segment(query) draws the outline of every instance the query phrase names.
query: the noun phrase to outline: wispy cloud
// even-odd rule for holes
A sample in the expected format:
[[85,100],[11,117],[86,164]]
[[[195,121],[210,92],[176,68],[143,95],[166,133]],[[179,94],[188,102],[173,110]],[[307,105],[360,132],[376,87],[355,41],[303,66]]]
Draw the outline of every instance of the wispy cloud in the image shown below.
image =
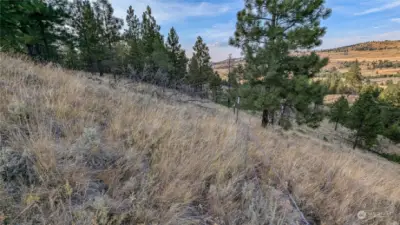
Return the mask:
[[137,0],[132,2],[125,0],[120,1],[122,2],[118,2],[118,7],[115,11],[118,17],[125,18],[127,9],[131,4],[134,9],[136,13],[140,15],[145,10],[148,4],[152,8],[152,12],[157,21],[161,24],[167,22],[174,22],[190,17],[217,16],[231,11],[236,9],[236,4],[226,3],[212,3],[204,1],[196,2],[188,2],[181,0]]
[[353,14],[356,15],[365,15],[369,14],[383,11],[395,8],[400,6],[400,0],[396,0],[396,1],[391,2],[378,7],[373,8],[357,13]]
[[200,31],[195,35],[204,37],[210,41],[214,41],[217,40],[221,42],[228,42],[229,38],[229,37],[233,36],[235,29],[235,22],[232,20],[226,23],[219,23],[215,24],[211,27]]
[[400,23],[400,18],[392,18],[391,21],[393,22]]

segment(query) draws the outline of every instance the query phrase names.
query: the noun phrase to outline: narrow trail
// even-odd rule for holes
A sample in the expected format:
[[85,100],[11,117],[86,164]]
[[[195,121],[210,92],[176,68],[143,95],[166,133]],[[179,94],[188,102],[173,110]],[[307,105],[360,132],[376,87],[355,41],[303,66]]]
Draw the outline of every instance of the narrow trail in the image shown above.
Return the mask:
[[[301,219],[301,221],[297,221],[304,225],[309,225],[316,224],[313,222],[309,222],[309,221],[304,214],[297,203],[294,196],[292,195],[291,191],[288,190],[287,184],[284,180],[279,174],[276,169],[271,166],[270,168],[272,172],[276,179],[279,183],[280,190],[290,202],[293,208],[297,212]],[[248,140],[256,144],[257,149],[262,153],[268,164],[268,165],[272,165],[271,161],[271,157],[267,154],[266,150],[263,148],[258,136],[252,132],[252,127],[251,129],[250,124],[245,123],[239,119],[238,124],[240,123],[244,128],[245,129],[242,129],[243,134],[241,134],[246,136]],[[245,154],[246,159],[249,155],[246,153]],[[247,163],[247,158],[246,160]]]

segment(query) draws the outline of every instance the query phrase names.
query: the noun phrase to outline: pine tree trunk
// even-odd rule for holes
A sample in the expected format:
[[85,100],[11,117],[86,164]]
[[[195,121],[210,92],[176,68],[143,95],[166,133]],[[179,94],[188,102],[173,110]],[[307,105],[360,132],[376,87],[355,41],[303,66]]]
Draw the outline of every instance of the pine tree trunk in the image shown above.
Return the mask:
[[265,127],[263,128],[267,127],[267,126],[269,122],[268,117],[269,117],[269,113],[268,110],[264,109],[263,111],[262,118],[262,127]]
[[338,126],[339,120],[337,120],[335,126],[335,132],[337,130]]
[[103,71],[103,67],[101,61],[102,60],[97,60],[97,65],[100,76],[101,77],[102,77],[104,72]]
[[42,40],[43,40],[46,52],[46,59],[47,61],[50,57],[50,52],[48,43],[46,38],[45,35],[44,25],[43,25],[42,21],[39,20],[40,31],[42,36]]
[[271,121],[271,125],[274,125],[275,121],[275,113],[273,110],[270,114]]
[[357,132],[355,140],[353,147],[354,150],[356,148],[358,144],[358,140],[359,136],[358,132]]

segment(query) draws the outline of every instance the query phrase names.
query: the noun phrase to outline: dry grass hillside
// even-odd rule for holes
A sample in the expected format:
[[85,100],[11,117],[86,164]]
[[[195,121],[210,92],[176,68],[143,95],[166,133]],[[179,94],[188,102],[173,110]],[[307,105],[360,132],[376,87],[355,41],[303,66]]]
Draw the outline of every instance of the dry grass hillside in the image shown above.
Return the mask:
[[[395,75],[400,74],[400,67],[384,68],[373,68],[372,63],[386,60],[400,65],[400,40],[397,41],[381,41],[362,43],[350,46],[347,46],[334,49],[325,50],[317,52],[321,57],[329,57],[330,60],[328,65],[323,69],[326,71],[330,71],[334,68],[338,69],[341,72],[347,72],[348,70],[347,64],[356,60],[360,61],[363,76],[374,77],[370,80],[384,86],[387,80],[391,80],[395,83],[400,82],[400,77],[392,77],[386,78],[385,75]],[[214,69],[220,74],[222,78],[227,79],[228,69],[228,61],[226,60],[214,64]],[[238,65],[239,63],[243,63],[243,60],[235,59],[232,65]],[[383,76],[380,79],[379,76]]]
[[[48,65],[42,66],[0,54],[0,219],[3,223],[24,225],[33,224],[89,224],[93,225],[122,224],[207,224],[215,225],[242,224],[366,224],[393,225],[400,220],[400,166],[359,150],[353,151],[345,144],[325,142],[316,137],[296,131],[285,132],[277,128],[260,129],[258,118],[242,113],[237,125],[230,110],[209,102],[192,99],[171,91],[162,92],[151,86],[121,81],[117,84],[110,83],[106,78],[96,78],[84,73],[68,71]],[[308,222],[304,220],[293,202],[296,202]]]
[[345,67],[346,62],[351,62],[357,60],[361,63],[361,67],[363,76],[372,76],[376,77],[379,76],[390,75],[400,73],[400,67],[390,68],[372,68],[372,62],[377,62],[380,60],[384,61],[385,60],[395,63],[400,63],[400,40],[398,41],[393,41],[371,42],[364,43],[358,44],[351,46],[343,47],[335,49],[326,50],[319,52],[320,56],[325,57],[329,57],[330,61],[328,66],[324,69],[329,70],[335,67],[341,72],[345,72],[349,69]]

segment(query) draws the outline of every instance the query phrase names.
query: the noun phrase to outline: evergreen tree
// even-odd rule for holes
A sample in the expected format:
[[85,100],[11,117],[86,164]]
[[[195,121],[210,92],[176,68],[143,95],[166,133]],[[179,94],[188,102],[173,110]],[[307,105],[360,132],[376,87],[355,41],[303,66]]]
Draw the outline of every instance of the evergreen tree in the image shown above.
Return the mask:
[[209,79],[210,89],[212,93],[213,97],[213,100],[216,102],[218,102],[218,98],[220,95],[222,90],[221,87],[222,80],[220,76],[216,71],[215,73],[211,75]]
[[112,72],[114,76],[114,80],[116,80],[116,74],[119,69],[120,63],[116,61],[117,57],[117,53],[114,45],[118,42],[121,38],[119,31],[123,25],[123,20],[114,16],[114,10],[111,4],[106,0],[98,0],[93,3],[97,21],[100,27],[100,37],[103,49],[102,50],[103,54],[101,59],[98,62],[102,69],[108,72]]
[[194,86],[196,89],[200,89],[201,90],[204,84],[206,84],[209,79],[213,74],[213,70],[212,69],[210,60],[211,58],[209,54],[209,50],[207,46],[203,41],[203,39],[199,36],[193,48],[194,52],[189,67],[189,80],[190,84]]
[[169,72],[171,81],[176,82],[182,80],[186,75],[187,59],[184,51],[179,43],[179,38],[174,28],[172,27],[168,35],[166,46],[171,64],[171,68]]
[[383,135],[396,143],[400,143],[400,108],[397,106],[393,105],[389,102],[385,101],[381,101],[380,103],[381,113],[380,117],[382,121],[384,128]]
[[58,60],[57,56],[60,50],[60,46],[59,42],[65,40],[66,34],[65,26],[64,25],[68,15],[66,11],[67,1],[63,0],[53,1],[31,0],[25,0],[23,1],[0,1],[1,16],[0,17],[0,27],[2,31],[0,35],[0,39],[2,50],[9,51],[24,52],[33,57],[38,57],[45,60]]
[[[271,119],[269,115],[273,116],[280,110],[280,125],[288,124],[291,112],[296,113],[297,118],[303,120],[310,112],[310,104],[317,104],[312,101],[306,101],[302,103],[298,100],[297,96],[303,99],[312,100],[308,92],[299,95],[298,90],[306,91],[307,89],[298,87],[310,85],[304,80],[314,76],[321,68],[327,64],[327,59],[320,59],[316,53],[301,56],[289,54],[293,51],[300,49],[311,49],[322,44],[320,39],[325,33],[325,28],[320,27],[320,20],[327,18],[332,10],[324,8],[324,0],[295,0],[291,1],[269,0],[247,0],[245,8],[238,13],[235,36],[229,42],[234,46],[242,48],[246,61],[247,80],[252,89],[259,92],[249,91],[247,102],[252,102],[253,108],[263,110],[262,125],[265,126],[276,119]],[[313,107],[314,112],[320,111],[319,107]],[[305,76],[305,78],[293,79],[300,76]]]
[[360,95],[359,99],[355,102],[353,106],[351,107],[347,124],[350,129],[355,130],[355,139],[353,147],[355,149],[360,142],[363,141],[367,147],[372,147],[373,144],[375,144],[378,134],[382,133],[383,126],[381,118],[381,110],[378,104],[374,98],[372,94],[367,92]]
[[330,115],[330,121],[335,123],[335,130],[336,132],[339,123],[344,124],[345,124],[349,110],[349,105],[347,99],[343,96],[339,99],[332,105]]
[[385,89],[381,92],[379,98],[388,103],[394,105],[392,106],[400,107],[400,82],[396,83],[398,84],[389,84],[386,89]]
[[108,50],[111,51],[113,43],[114,43],[120,40],[120,36],[119,31],[122,28],[123,24],[123,20],[114,16],[114,10],[112,6],[108,1],[109,0],[97,0],[94,4],[94,10],[97,15],[97,17],[102,28],[101,30],[102,32],[101,37],[103,42],[104,41],[108,46]]
[[362,87],[362,82],[363,78],[361,72],[360,64],[359,63],[357,59],[351,66],[348,73],[346,73],[346,81],[353,91],[353,93],[359,93]]
[[[147,64],[149,70],[155,73],[158,69],[153,60],[154,59],[152,56],[154,51],[164,51],[165,46],[161,46],[160,43],[163,43],[163,37],[160,33],[160,26],[157,24],[151,9],[148,5],[145,12],[143,12],[142,19],[141,29],[142,41],[141,43],[143,48],[143,57],[145,61],[144,63]],[[156,50],[155,47],[161,48]]]
[[104,58],[106,46],[105,45],[106,43],[102,42],[102,36],[103,32],[100,19],[95,13],[91,4],[89,0],[76,0],[73,2],[72,9],[71,26],[74,30],[75,37],[78,49],[79,49],[81,59],[84,64],[84,68],[89,71],[94,72],[99,71],[101,76],[103,74],[103,70],[101,62]]
[[129,47],[129,50],[127,56],[127,64],[131,65],[136,72],[140,72],[143,71],[144,67],[143,52],[141,36],[141,24],[138,17],[135,14],[133,9],[130,5],[127,11],[126,22],[128,29],[125,30],[124,36],[127,43]]

